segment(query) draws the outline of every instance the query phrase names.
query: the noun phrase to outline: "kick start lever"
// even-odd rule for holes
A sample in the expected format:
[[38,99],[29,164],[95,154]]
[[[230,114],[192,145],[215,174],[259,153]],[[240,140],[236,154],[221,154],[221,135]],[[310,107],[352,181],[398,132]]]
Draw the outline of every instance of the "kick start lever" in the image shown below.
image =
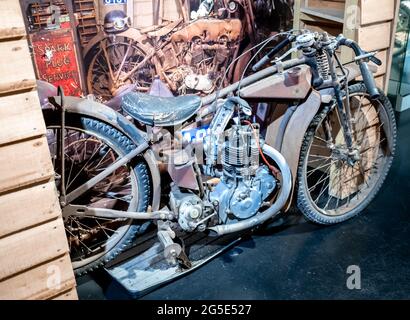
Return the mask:
[[178,244],[173,241],[176,235],[174,231],[170,227],[169,223],[162,221],[158,221],[158,230],[157,234],[158,238],[164,249],[164,256],[168,263],[172,265],[177,265],[177,259],[180,255],[182,251],[182,247]]

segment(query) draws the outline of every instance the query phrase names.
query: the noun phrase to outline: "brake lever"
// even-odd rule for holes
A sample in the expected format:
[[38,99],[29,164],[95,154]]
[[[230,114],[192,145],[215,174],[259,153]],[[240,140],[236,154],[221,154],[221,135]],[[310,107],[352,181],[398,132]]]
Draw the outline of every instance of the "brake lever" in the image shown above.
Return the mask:
[[364,52],[364,53],[360,55],[355,57],[355,62],[358,62],[362,60],[366,60],[367,59],[371,61],[375,64],[381,67],[382,63],[383,62],[374,55],[378,53],[377,51],[372,51],[374,52]]

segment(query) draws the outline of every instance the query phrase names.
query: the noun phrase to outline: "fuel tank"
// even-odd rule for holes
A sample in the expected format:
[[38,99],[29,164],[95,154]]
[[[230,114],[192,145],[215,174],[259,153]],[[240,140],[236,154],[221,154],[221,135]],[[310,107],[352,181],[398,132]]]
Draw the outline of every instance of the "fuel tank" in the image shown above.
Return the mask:
[[301,65],[289,69],[281,73],[278,73],[258,81],[241,89],[239,93],[240,97],[250,99],[254,98],[261,99],[286,99],[297,100],[304,99],[307,95],[311,87],[312,73],[311,75],[310,67],[306,65]]

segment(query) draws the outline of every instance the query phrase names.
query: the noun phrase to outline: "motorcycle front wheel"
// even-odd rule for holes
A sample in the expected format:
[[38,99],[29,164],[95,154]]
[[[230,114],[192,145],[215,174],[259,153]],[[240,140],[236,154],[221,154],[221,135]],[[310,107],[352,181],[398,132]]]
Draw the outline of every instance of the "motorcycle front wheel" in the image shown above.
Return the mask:
[[[396,125],[392,105],[383,92],[378,100],[371,100],[363,83],[357,83],[349,87],[349,96],[352,118],[353,140],[354,149],[352,153],[347,148],[341,127],[341,123],[337,110],[335,102],[325,106],[314,118],[305,134],[299,162],[297,188],[297,205],[307,219],[316,223],[327,225],[338,223],[351,218],[361,213],[377,194],[383,184],[391,166],[394,154],[396,142]],[[346,99],[345,93],[344,104]]]
[[[135,146],[129,138],[108,124],[96,119],[76,114],[66,113],[65,140],[65,169],[63,174],[61,168],[61,132],[60,113],[45,109],[44,114],[47,131],[47,138],[53,165],[56,173],[55,179],[57,190],[61,190],[61,184],[64,180],[67,194],[102,171],[117,159],[131,151]],[[112,219],[100,217],[74,216],[65,216],[63,207],[63,219],[70,252],[71,262],[77,276],[97,268],[112,260],[130,244],[146,225],[122,218]],[[150,200],[151,181],[149,175],[147,165],[141,158],[120,168],[75,200],[71,204],[126,211],[146,211]]]

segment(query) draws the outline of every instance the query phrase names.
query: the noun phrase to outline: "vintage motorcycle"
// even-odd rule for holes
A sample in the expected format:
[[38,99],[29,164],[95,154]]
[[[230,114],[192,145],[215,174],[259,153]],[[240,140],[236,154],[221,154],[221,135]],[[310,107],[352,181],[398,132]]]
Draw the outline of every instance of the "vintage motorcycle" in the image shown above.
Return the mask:
[[[116,96],[132,84],[135,91],[148,92],[156,75],[171,90],[172,94],[177,95],[192,93],[203,95],[211,93],[220,85],[224,86],[237,81],[246,63],[246,58],[250,58],[250,52],[242,59],[236,60],[237,57],[251,49],[260,36],[255,29],[255,21],[252,2],[248,0],[227,0],[215,1],[211,0],[202,2],[209,5],[209,11],[203,12],[192,20],[185,11],[182,18],[175,21],[164,21],[154,26],[142,29],[131,28],[128,19],[122,11],[112,11],[105,16],[104,23],[104,28],[84,49],[84,58],[87,75],[87,84],[88,92],[98,97],[101,101],[106,102]],[[285,12],[288,7],[281,5],[280,9]],[[226,67],[235,61],[229,71]],[[277,10],[274,6],[271,11]]]
[[[381,90],[376,87],[372,73],[381,62],[371,53],[365,52],[353,41],[342,36],[332,37],[325,34],[303,30],[287,32],[285,38],[252,68],[257,71],[280,50],[292,42],[295,47],[287,52],[299,52],[299,58],[285,60],[286,54],[273,60],[273,64],[210,95],[201,98],[195,95],[164,98],[133,91],[122,96],[122,109],[135,120],[136,126],[119,113],[96,101],[74,97],[65,97],[62,93],[50,99],[52,106],[44,109],[48,138],[72,261],[76,273],[80,274],[104,264],[113,259],[138,236],[149,230],[155,234],[161,255],[169,266],[180,266],[189,269],[194,258],[180,239],[187,235],[201,234],[206,239],[240,234],[263,225],[296,204],[308,220],[325,225],[338,223],[359,215],[378,193],[389,171],[395,151],[396,127],[392,105]],[[341,46],[350,47],[356,55],[354,63],[342,65],[336,53]],[[355,80],[361,75],[362,81]]]

